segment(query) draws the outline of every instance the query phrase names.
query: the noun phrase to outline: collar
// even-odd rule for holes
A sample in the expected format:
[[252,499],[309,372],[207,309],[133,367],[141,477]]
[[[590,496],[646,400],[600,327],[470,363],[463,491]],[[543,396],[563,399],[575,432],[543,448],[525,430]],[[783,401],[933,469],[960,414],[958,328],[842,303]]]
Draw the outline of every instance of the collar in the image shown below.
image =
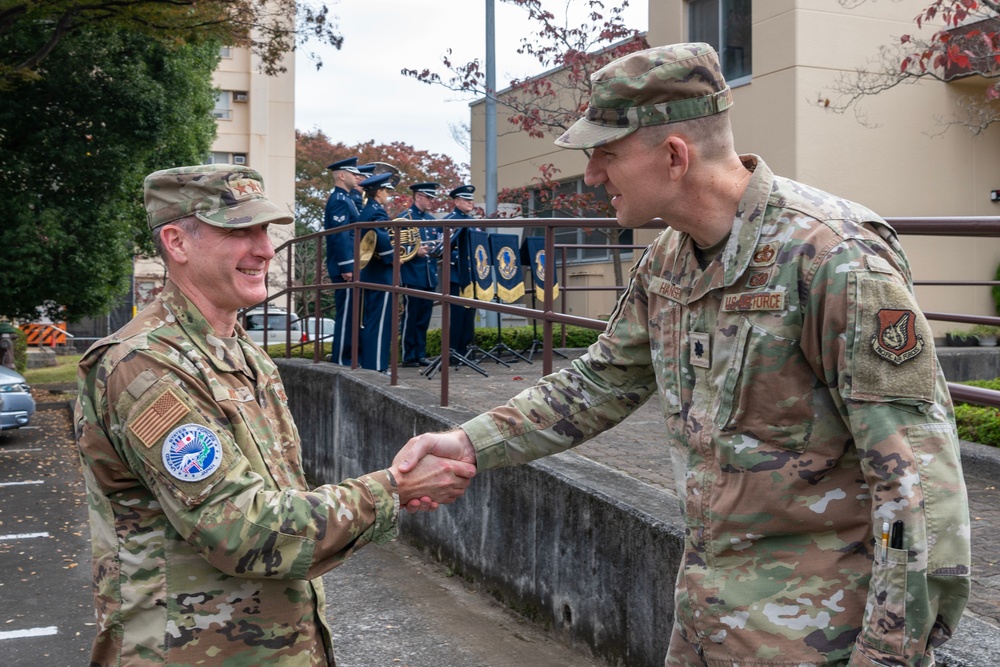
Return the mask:
[[[211,326],[190,299],[172,282],[172,281],[168,280],[159,298],[167,312],[165,318],[168,323],[172,319],[205,360],[209,362],[216,370],[223,372],[244,372],[248,370],[243,359],[236,356],[223,339],[217,336]],[[241,326],[237,323],[235,329],[239,344],[243,347],[244,339],[249,340]]]
[[[732,286],[747,270],[760,239],[768,201],[774,182],[774,174],[760,156],[749,154],[740,156],[745,167],[753,173],[738,206],[728,241],[716,261],[711,262],[692,287],[691,299],[697,299],[713,290]],[[686,241],[694,258],[694,243],[688,236]]]

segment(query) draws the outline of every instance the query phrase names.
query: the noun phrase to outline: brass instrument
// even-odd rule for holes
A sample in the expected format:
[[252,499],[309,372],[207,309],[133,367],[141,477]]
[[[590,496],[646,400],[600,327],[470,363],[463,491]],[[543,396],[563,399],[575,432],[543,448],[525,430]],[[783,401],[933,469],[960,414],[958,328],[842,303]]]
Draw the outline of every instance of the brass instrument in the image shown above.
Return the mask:
[[[365,231],[361,239],[359,249],[358,270],[363,269],[370,261],[374,253],[377,242],[376,230],[370,229]],[[398,168],[388,163],[382,162],[371,162],[375,166],[372,175],[387,173],[393,174],[389,181],[393,188],[401,181],[402,175]],[[394,231],[391,227],[388,231],[393,244],[395,246],[395,238]],[[408,255],[404,254],[402,261],[408,261],[416,251],[415,249]],[[363,196],[363,205],[367,203],[367,196]],[[417,237],[419,240],[419,229],[417,229]]]
[[[388,231],[393,247],[396,248],[400,255],[400,261],[404,263],[409,261],[415,257],[422,242],[420,228],[415,226],[411,227],[389,227]],[[407,220],[407,218],[397,218],[393,221],[398,221]],[[398,230],[398,240],[397,237],[397,228]]]

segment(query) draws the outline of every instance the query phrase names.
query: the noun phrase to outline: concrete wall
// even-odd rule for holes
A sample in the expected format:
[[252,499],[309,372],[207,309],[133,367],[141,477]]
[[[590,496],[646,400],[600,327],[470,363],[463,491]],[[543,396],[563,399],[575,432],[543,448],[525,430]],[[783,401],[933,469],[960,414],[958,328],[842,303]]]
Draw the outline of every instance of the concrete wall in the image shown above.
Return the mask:
[[[434,513],[401,516],[400,537],[451,565],[461,574],[483,582],[496,597],[568,643],[585,647],[612,666],[661,667],[667,649],[672,622],[674,580],[683,550],[683,523],[675,498],[624,474],[569,452],[515,468],[491,471],[479,476],[461,500]],[[463,408],[440,408],[436,394],[414,388],[386,386],[383,375],[297,359],[277,361],[301,437],[306,473],[315,484],[335,482],[388,466],[396,452],[410,437],[427,431],[448,429],[474,415]],[[937,651],[939,664],[952,667],[986,667],[1000,648],[1000,630],[967,615],[953,639]],[[1000,456],[995,448],[963,442],[963,465],[1000,478]]]

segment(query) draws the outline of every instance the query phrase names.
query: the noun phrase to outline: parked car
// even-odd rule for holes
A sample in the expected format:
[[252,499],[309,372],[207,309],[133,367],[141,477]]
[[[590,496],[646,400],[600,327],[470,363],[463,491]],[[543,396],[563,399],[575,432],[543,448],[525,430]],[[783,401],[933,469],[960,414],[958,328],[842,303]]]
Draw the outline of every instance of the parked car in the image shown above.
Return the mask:
[[[306,317],[301,320],[303,333],[302,342],[313,342],[317,339],[316,318],[312,317]],[[335,320],[328,318],[320,318],[319,325],[319,338],[321,341],[328,342],[332,340],[334,333]]]
[[290,328],[290,340],[294,343],[300,342],[303,334],[302,321],[296,315],[288,313],[285,309],[269,307],[266,314],[267,341],[264,340],[265,316],[263,308],[255,308],[247,312],[244,326],[251,339],[260,345],[288,344],[289,340],[285,331]]
[[27,426],[36,409],[35,401],[30,392],[30,388],[24,377],[15,371],[0,365],[0,429],[5,430]]

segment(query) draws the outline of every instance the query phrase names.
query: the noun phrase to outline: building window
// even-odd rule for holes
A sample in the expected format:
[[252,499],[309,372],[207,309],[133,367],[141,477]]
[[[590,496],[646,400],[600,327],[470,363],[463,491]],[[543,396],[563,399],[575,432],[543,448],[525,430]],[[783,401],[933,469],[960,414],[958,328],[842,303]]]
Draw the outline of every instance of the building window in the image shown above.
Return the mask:
[[232,47],[228,46],[220,47],[220,58],[232,58]]
[[215,107],[213,111],[213,116],[217,119],[231,120],[232,116],[231,105],[232,107],[232,95],[231,91],[219,91],[216,97]]
[[695,42],[705,42],[711,44],[719,53],[722,63],[723,73],[730,85],[739,85],[749,83],[752,71],[751,16],[751,0],[688,0],[689,40]]
[[205,164],[223,164],[246,165],[248,164],[247,153],[212,152],[209,156]]

